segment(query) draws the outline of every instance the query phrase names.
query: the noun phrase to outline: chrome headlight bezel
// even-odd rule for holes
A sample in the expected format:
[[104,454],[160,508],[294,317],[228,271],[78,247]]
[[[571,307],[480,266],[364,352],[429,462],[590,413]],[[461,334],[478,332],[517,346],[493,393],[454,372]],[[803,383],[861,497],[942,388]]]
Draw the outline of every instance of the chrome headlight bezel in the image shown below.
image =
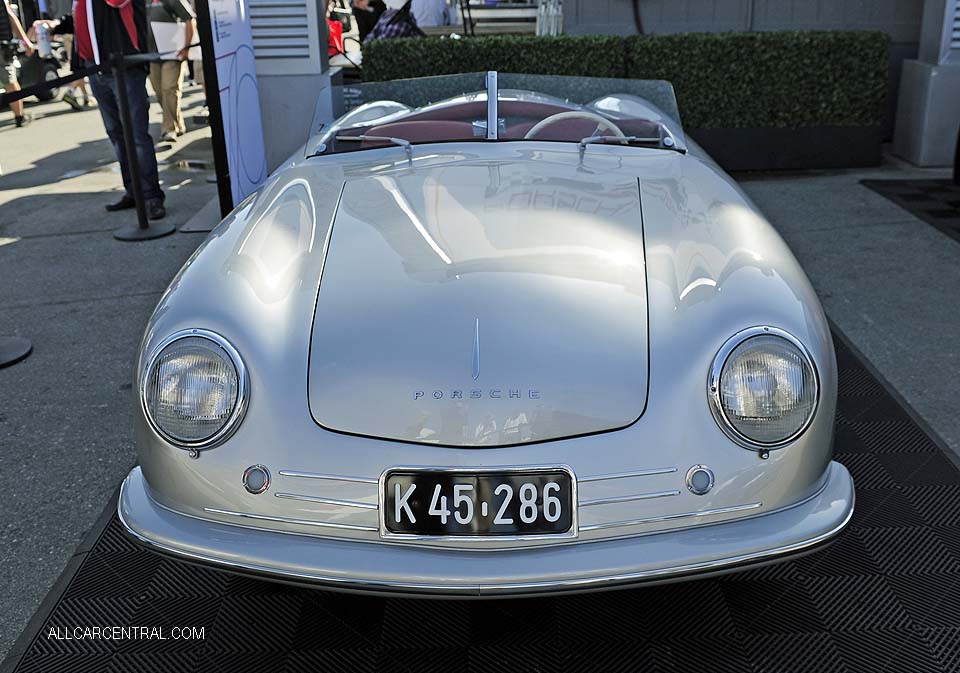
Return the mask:
[[[224,337],[214,331],[198,328],[179,330],[163,339],[153,350],[142,368],[139,378],[139,395],[141,410],[150,427],[165,441],[178,448],[191,451],[198,451],[215,447],[226,441],[238,428],[246,412],[249,403],[250,389],[248,371],[237,349]],[[172,436],[161,428],[150,413],[147,398],[149,380],[160,356],[168,347],[178,341],[190,337],[198,337],[208,340],[223,350],[229,358],[237,374],[237,399],[231,414],[221,428],[211,436],[199,441],[186,441]]]
[[[803,435],[813,421],[819,408],[820,398],[820,374],[812,355],[803,343],[789,332],[779,328],[761,325],[745,329],[735,334],[726,341],[717,353],[712,362],[708,378],[707,391],[711,412],[720,429],[734,442],[744,448],[759,451],[763,451],[780,448],[788,445]],[[787,437],[775,442],[763,442],[752,439],[738,430],[728,418],[723,408],[720,385],[723,369],[734,350],[749,339],[759,336],[775,336],[786,340],[796,348],[811,371],[814,388],[813,395],[813,404],[809,414],[796,431]]]

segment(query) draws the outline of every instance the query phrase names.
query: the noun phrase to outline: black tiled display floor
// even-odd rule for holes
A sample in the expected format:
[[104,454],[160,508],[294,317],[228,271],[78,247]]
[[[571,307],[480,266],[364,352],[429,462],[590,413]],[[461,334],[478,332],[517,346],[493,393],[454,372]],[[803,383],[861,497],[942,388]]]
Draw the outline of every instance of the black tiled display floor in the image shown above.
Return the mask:
[[863,185],[877,192],[954,239],[960,242],[960,186],[949,180],[862,180]]
[[[140,550],[125,537],[115,519],[107,526],[58,600],[53,600],[15,670],[21,673],[69,671],[161,672],[400,671],[603,672],[748,672],[951,673],[960,670],[960,474],[951,461],[846,348],[838,343],[840,386],[836,454],[855,476],[858,499],[854,521],[840,539],[827,549],[790,562],[712,579],[587,595],[501,601],[456,601],[389,599],[329,593],[255,580],[184,564]],[[193,641],[67,641],[49,637],[50,628],[95,625],[203,626],[205,639]]]

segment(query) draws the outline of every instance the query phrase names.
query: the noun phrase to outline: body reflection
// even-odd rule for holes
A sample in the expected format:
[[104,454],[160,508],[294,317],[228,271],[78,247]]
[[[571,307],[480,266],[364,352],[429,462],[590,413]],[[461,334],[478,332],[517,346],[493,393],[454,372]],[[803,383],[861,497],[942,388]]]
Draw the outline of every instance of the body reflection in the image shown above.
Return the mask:
[[[347,182],[335,218],[316,311],[309,384],[311,409],[321,426],[360,434],[456,446],[492,446],[518,444],[627,426],[636,420],[645,405],[647,368],[647,317],[644,249],[637,179],[623,176],[581,175],[576,166],[541,160],[535,173],[526,162],[479,162],[402,171]],[[473,371],[475,328],[482,325],[483,367]],[[379,412],[372,417],[367,411],[371,404]]]

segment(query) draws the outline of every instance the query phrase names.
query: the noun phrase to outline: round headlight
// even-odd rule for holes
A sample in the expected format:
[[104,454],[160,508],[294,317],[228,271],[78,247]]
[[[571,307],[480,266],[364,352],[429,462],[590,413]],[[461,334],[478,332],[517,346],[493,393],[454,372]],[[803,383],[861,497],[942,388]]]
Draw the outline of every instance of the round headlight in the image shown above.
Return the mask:
[[722,347],[715,360],[710,374],[709,391],[714,413],[722,429],[736,442],[749,448],[772,448],[790,442],[804,431],[812,419],[818,403],[818,377],[813,361],[800,341],[785,331],[770,327],[756,327],[737,334]]
[[206,448],[226,439],[235,429],[241,419],[245,406],[247,385],[245,371],[238,353],[226,340],[214,333],[203,330],[188,330],[173,335],[164,341],[157,350],[146,368],[142,386],[142,402],[148,419],[159,434],[172,443],[191,449]]

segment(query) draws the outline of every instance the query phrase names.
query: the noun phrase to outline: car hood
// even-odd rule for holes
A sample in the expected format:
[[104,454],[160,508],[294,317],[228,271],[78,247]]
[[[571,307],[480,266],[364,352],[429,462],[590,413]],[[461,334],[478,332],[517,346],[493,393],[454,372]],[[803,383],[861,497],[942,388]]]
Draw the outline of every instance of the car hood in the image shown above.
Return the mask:
[[345,183],[327,241],[311,339],[308,378],[309,407],[316,422],[330,430],[385,439],[463,447],[502,446],[562,438],[622,428],[636,421],[645,409],[648,383],[648,316],[642,222],[637,181],[620,175],[584,174],[575,166],[533,160],[475,165],[426,167],[405,173],[350,179]]

